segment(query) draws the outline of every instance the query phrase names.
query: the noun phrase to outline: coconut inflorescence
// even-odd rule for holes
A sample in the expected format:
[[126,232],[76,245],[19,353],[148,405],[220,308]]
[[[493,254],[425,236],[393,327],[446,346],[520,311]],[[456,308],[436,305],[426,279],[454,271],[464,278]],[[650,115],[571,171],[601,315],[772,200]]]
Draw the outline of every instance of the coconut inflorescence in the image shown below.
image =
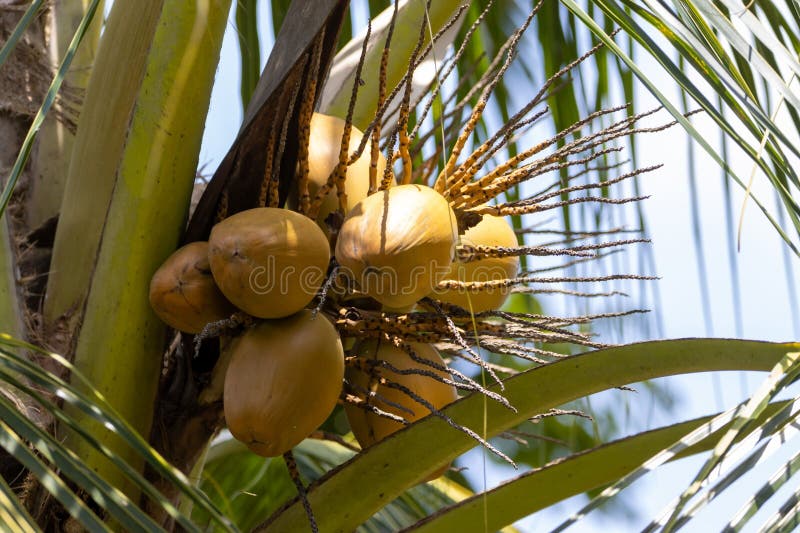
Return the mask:
[[[498,309],[502,306],[510,292],[510,288],[497,283],[505,280],[515,278],[519,269],[519,257],[515,255],[504,255],[498,256],[490,255],[479,259],[463,261],[454,261],[444,279],[465,282],[469,287],[456,287],[438,291],[435,296],[441,300],[461,307],[475,313]],[[480,254],[481,247],[487,248],[513,248],[518,246],[518,237],[506,218],[487,215],[483,216],[478,224],[466,230],[460,241],[461,246],[471,248]]]
[[[311,434],[328,439],[333,432],[349,441],[340,416],[330,416],[340,400],[355,439],[365,448],[391,438],[380,447],[400,456],[412,434],[396,435],[406,424],[434,414],[511,463],[487,438],[449,418],[447,406],[458,398],[456,387],[514,409],[503,395],[503,380],[518,373],[523,365],[542,365],[564,357],[552,344],[573,344],[583,349],[603,346],[586,325],[593,314],[560,318],[537,312],[488,312],[502,307],[512,289],[521,293],[549,292],[538,285],[599,281],[569,267],[604,255],[596,252],[637,240],[599,242],[604,234],[542,227],[541,221],[515,234],[508,221],[554,209],[633,202],[639,199],[607,196],[605,187],[640,174],[637,170],[610,180],[609,172],[623,164],[615,159],[615,140],[635,130],[634,124],[649,113],[612,118],[625,108],[603,110],[532,146],[505,146],[527,139],[527,130],[546,113],[547,88],[560,81],[563,71],[547,81],[543,89],[494,134],[480,126],[482,113],[493,105],[490,95],[510,65],[533,12],[467,93],[437,77],[431,99],[416,100],[413,69],[427,62],[412,58],[403,87],[387,88],[385,71],[364,73],[378,79],[378,110],[363,134],[340,119],[312,113],[318,102],[314,78],[327,67],[321,63],[330,35],[320,37],[304,56],[309,82],[281,89],[282,119],[267,118],[264,165],[249,166],[252,136],[234,154],[232,173],[211,189],[211,205],[223,219],[230,205],[239,210],[259,184],[258,208],[229,216],[211,230],[209,253],[210,286],[242,311],[221,327],[203,329],[230,338],[214,371],[216,379],[224,375],[224,414],[232,434],[256,453],[267,456],[283,454]],[[521,255],[565,256],[566,277],[536,275],[550,266],[519,273]],[[526,180],[553,174],[556,179],[526,198]],[[475,364],[491,386],[444,360]],[[407,478],[420,480],[447,459],[444,454],[419,466],[428,470]],[[456,47],[449,71],[461,76],[462,47]],[[193,322],[190,332],[225,313],[212,313]],[[647,278],[633,274],[603,275],[607,281]],[[591,297],[616,294],[559,290],[552,291]],[[599,123],[611,125],[594,135],[583,130]],[[544,233],[562,236],[534,243]],[[595,183],[583,181],[595,172],[602,179]],[[294,476],[301,498],[306,495],[298,476]],[[465,34],[480,36],[478,22]],[[265,171],[262,183],[253,183],[253,176]],[[522,432],[505,435],[523,441]],[[628,314],[603,311],[602,317]],[[394,185],[394,170],[402,184]],[[360,85],[353,83],[353,99]]]
[[[258,455],[274,456],[286,453],[321,426],[324,431],[336,426],[336,417],[329,417],[340,399],[355,439],[365,448],[384,440],[410,423],[432,414],[447,419],[442,409],[459,398],[455,387],[481,393],[508,406],[507,399],[448,366],[438,351],[472,361],[499,382],[498,374],[510,368],[485,361],[472,347],[481,346],[500,354],[546,358],[546,350],[530,347],[528,340],[551,342],[553,325],[532,315],[477,317],[473,314],[501,308],[513,285],[518,284],[519,254],[525,251],[506,217],[539,209],[529,203],[485,204],[508,189],[526,168],[510,163],[475,181],[473,165],[483,157],[479,148],[458,167],[455,155],[434,182],[431,168],[415,174],[407,144],[389,160],[403,159],[403,184],[395,186],[388,162],[373,145],[342,172],[344,162],[365,140],[361,132],[352,128],[349,143],[341,142],[347,125],[342,120],[314,113],[308,131],[308,160],[296,163],[295,191],[290,191],[286,209],[278,207],[281,198],[274,188],[263,195],[269,206],[245,210],[224,218],[211,229],[208,243],[191,245],[205,262],[202,295],[192,300],[186,291],[190,284],[178,276],[168,283],[158,273],[151,288],[152,305],[168,323],[187,332],[208,334],[207,323],[223,320],[222,333],[228,337],[217,375],[224,376],[223,409],[230,432]],[[191,311],[164,311],[162,303],[177,295],[189,302]],[[589,338],[570,333],[559,325],[557,333],[567,341],[591,346]],[[448,419],[487,448],[505,457],[482,437]],[[236,309],[247,316],[224,321]],[[443,474],[446,465],[430,477]]]

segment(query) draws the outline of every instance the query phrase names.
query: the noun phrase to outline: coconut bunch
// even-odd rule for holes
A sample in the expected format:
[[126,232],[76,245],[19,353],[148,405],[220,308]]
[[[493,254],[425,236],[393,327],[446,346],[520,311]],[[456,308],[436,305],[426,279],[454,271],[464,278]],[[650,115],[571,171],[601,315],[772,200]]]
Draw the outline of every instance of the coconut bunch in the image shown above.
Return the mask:
[[[374,421],[407,415],[407,407],[446,418],[423,394],[403,389],[408,375],[420,376],[468,392],[480,392],[513,409],[500,394],[486,389],[450,364],[457,359],[473,363],[495,380],[502,393],[502,377],[517,370],[488,362],[480,350],[522,359],[522,367],[547,363],[565,356],[546,347],[559,343],[594,349],[607,346],[593,338],[586,327],[593,320],[643,312],[637,309],[568,318],[502,311],[505,301],[512,292],[532,293],[563,292],[589,298],[617,295],[618,291],[594,292],[560,289],[561,285],[651,279],[633,274],[547,276],[548,270],[568,270],[644,239],[598,240],[624,232],[562,232],[559,239],[532,246],[528,241],[541,230],[539,226],[514,228],[510,220],[579,204],[622,204],[639,201],[642,197],[612,198],[606,192],[614,186],[657,167],[639,169],[597,182],[579,182],[595,167],[611,172],[621,164],[608,162],[620,149],[613,141],[632,134],[659,131],[671,123],[647,129],[635,124],[656,111],[614,119],[626,106],[595,112],[550,138],[503,159],[507,144],[518,139],[549,111],[543,104],[559,80],[598,49],[595,48],[554,75],[521,110],[486,140],[477,138],[476,127],[498,82],[510,66],[523,33],[539,7],[507,41],[477,84],[425,132],[420,131],[439,91],[478,25],[470,27],[460,48],[442,66],[438,85],[415,108],[415,126],[411,128],[410,79],[418,57],[426,56],[421,37],[407,76],[387,97],[382,85],[378,112],[350,161],[364,153],[383,150],[392,164],[381,177],[374,171],[370,176],[370,195],[350,210],[336,229],[335,264],[329,279],[333,288],[321,306],[334,320],[348,350],[345,390],[350,424],[361,445],[372,443],[354,423],[354,406],[370,413]],[[567,258],[561,265],[521,270],[521,263],[534,264],[542,256]],[[545,176],[557,177],[537,192],[528,193],[527,182]],[[383,117],[393,114],[391,107],[399,98],[398,118],[384,131]],[[332,175],[326,185],[342,193],[338,178]],[[417,366],[414,370],[396,365],[400,353],[404,362]],[[438,135],[442,143],[432,151],[424,151]],[[587,131],[599,121],[607,124],[596,132]],[[402,390],[402,403],[393,394]]]
[[[579,298],[603,298],[623,294],[616,289],[582,290],[580,286],[654,279],[636,274],[591,272],[587,265],[645,239],[626,237],[624,227],[601,231],[557,231],[542,226],[547,210],[568,210],[580,205],[617,205],[642,201],[642,196],[614,197],[612,193],[624,182],[658,168],[653,166],[620,173],[619,138],[656,131],[672,126],[640,127],[638,123],[658,110],[631,115],[626,105],[597,111],[552,136],[509,154],[505,146],[520,139],[548,113],[546,101],[567,74],[598,50],[597,46],[549,78],[534,96],[498,130],[483,137],[475,132],[496,86],[511,65],[524,32],[537,11],[538,5],[492,60],[483,76],[456,102],[440,92],[480,21],[467,30],[464,42],[440,67],[437,82],[423,101],[411,106],[409,86],[413,69],[428,52],[420,43],[406,78],[379,103],[379,108],[358,150],[350,157],[382,149],[397,176],[371,177],[370,190],[377,190],[343,220],[336,249],[337,270],[332,273],[342,291],[328,300],[324,308],[333,317],[346,346],[366,342],[406,353],[404,359],[419,365],[415,373],[468,392],[479,392],[507,405],[502,395],[502,378],[523,369],[565,357],[554,345],[571,345],[581,349],[606,347],[591,334],[591,322],[643,312],[635,309],[563,317],[505,311],[502,307],[510,293],[564,293]],[[346,402],[377,407],[389,414],[404,416],[403,410],[380,399],[391,382],[400,385],[408,373],[385,357],[367,355],[359,348],[347,352]],[[498,384],[491,392],[468,378],[475,372],[455,373],[455,368],[464,369],[463,361],[474,365]],[[433,375],[440,367],[438,359],[418,349],[421,344],[435,347],[452,379]],[[438,98],[447,109],[427,127],[427,116]],[[443,249],[450,239],[447,229],[457,234],[449,266]],[[413,410],[430,408],[410,393],[403,394]],[[415,244],[406,248],[393,241],[395,235],[404,235],[402,242]],[[394,288],[386,279],[388,270],[396,273]],[[421,271],[428,273],[424,283],[412,276]],[[400,290],[411,279],[416,290]],[[518,360],[510,365],[496,363],[508,359],[494,354]],[[438,207],[443,197],[451,211]],[[384,125],[384,116],[399,117]],[[391,178],[400,184],[390,188]],[[603,180],[588,179],[599,174]]]
[[[341,393],[344,374],[344,354],[340,338],[332,322],[326,316],[307,309],[320,290],[326,278],[331,258],[329,237],[323,220],[338,207],[334,194],[327,203],[317,204],[315,220],[293,210],[274,207],[254,208],[223,217],[212,228],[208,242],[192,242],[175,251],[154,274],[150,288],[151,307],[165,323],[179,331],[197,336],[198,341],[213,335],[225,334],[220,362],[224,376],[224,412],[227,425],[233,435],[258,454],[270,457],[286,453],[320,426],[334,409]],[[304,161],[305,187],[312,190],[321,187],[338,160],[344,120],[317,114],[311,119],[309,143],[314,147],[313,155]],[[365,197],[367,192],[356,178],[348,182],[350,198]],[[350,166],[347,173],[364,174],[369,160]],[[307,198],[300,197],[298,205],[307,205]]]
[[[170,326],[201,340],[219,336],[222,350],[212,378],[222,383],[225,420],[232,434],[261,456],[282,455],[322,426],[338,404],[342,404],[353,436],[364,449],[423,417],[434,414],[510,461],[475,432],[451,420],[441,409],[464,393],[481,393],[513,410],[502,394],[502,378],[518,370],[491,362],[485,352],[518,358],[517,368],[546,364],[565,355],[547,347],[564,343],[584,348],[603,347],[585,327],[593,320],[641,312],[636,310],[562,317],[502,310],[510,293],[566,292],[583,297],[612,296],[617,292],[595,293],[561,289],[562,285],[652,278],[630,274],[549,276],[549,269],[570,270],[642,239],[615,239],[616,232],[562,232],[555,241],[530,244],[542,227],[522,224],[532,215],[577,204],[623,204],[640,200],[638,196],[615,199],[605,193],[615,185],[655,168],[639,169],[597,182],[581,181],[594,167],[614,171],[620,164],[608,161],[620,150],[613,142],[622,137],[669,127],[642,128],[635,124],[650,113],[615,118],[626,106],[598,111],[551,137],[506,157],[506,145],[519,139],[549,111],[543,104],[562,78],[596,50],[592,50],[550,78],[533,98],[488,138],[479,138],[475,131],[493,91],[510,66],[524,32],[539,6],[498,52],[479,81],[457,102],[438,94],[482,19],[468,29],[465,41],[442,66],[438,84],[429,91],[426,102],[411,103],[411,76],[432,45],[423,46],[423,28],[406,77],[390,92],[386,86],[386,60],[381,65],[378,111],[364,133],[350,124],[366,42],[353,87],[350,111],[343,119],[313,112],[316,87],[300,96],[298,158],[289,198],[281,199],[275,163],[268,156],[258,207],[229,214],[223,201],[207,242],[192,243],[176,251],[153,277],[150,296],[153,309]],[[451,105],[425,132],[421,130],[436,98]],[[466,362],[498,384],[489,389],[454,361]],[[560,265],[525,269],[542,257],[565,257]],[[554,175],[555,179],[531,192],[528,181]],[[319,69],[318,51],[312,49],[308,66]],[[606,126],[587,132],[600,121]]]

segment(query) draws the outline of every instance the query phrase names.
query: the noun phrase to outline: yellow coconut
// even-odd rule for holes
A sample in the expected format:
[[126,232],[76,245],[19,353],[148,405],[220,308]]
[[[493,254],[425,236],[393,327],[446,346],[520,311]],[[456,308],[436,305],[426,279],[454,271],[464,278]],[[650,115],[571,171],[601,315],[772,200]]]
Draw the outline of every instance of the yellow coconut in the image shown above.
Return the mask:
[[264,318],[281,318],[295,313],[309,304],[324,281],[330,257],[328,241],[318,226],[309,218],[292,211],[275,208],[255,208],[231,216],[214,226],[209,239],[209,257],[212,274],[223,294],[240,309],[254,316]]
[[429,294],[449,270],[457,237],[457,222],[446,199],[429,187],[418,185],[401,185],[374,194],[359,202],[348,214],[339,234],[335,250],[336,259],[357,290],[392,309],[402,309],[412,305]]
[[[519,270],[519,259],[516,255],[507,257],[490,257],[463,263],[454,260],[449,273],[443,279],[482,283],[507,279],[516,277]],[[474,312],[500,309],[510,292],[510,288],[490,286],[471,289],[455,288],[436,292],[436,298]],[[485,214],[479,223],[466,231],[460,242],[465,245],[476,246],[511,247],[518,246],[517,234],[505,218]]]
[[229,345],[230,359],[225,378],[224,391],[224,412],[227,425],[233,436],[244,443],[255,453],[268,457],[281,455],[295,446],[321,425],[334,409],[340,395],[344,371],[344,359],[342,346],[336,330],[323,315],[312,316],[312,311],[304,310],[288,318],[265,321],[247,330]]
[[[310,124],[308,189],[312,203],[320,188],[325,184],[338,163],[342,136],[344,131],[345,121],[339,118],[314,112]],[[346,169],[345,190],[347,201],[345,212],[367,196],[369,188],[369,171],[371,162],[370,145],[368,142],[360,157]],[[330,214],[338,210],[339,202],[335,186],[324,199],[316,218],[318,224],[327,235],[328,231],[326,220]],[[352,126],[350,136],[348,156],[357,150],[363,138],[363,132]],[[379,152],[377,164],[377,185],[381,182],[386,166],[386,158]],[[299,204],[299,191],[289,199],[287,207],[294,210]]]
[[[346,371],[346,378],[354,387],[356,395],[382,410],[400,416],[411,423],[430,414],[429,410],[400,390],[375,383],[365,372],[349,367]],[[431,377],[418,374],[399,374],[384,368],[376,367],[377,375],[407,388],[428,402],[436,409],[440,409],[459,398],[454,387]],[[345,404],[346,415],[355,437],[363,448],[370,446],[403,428],[403,424],[369,412],[352,404]],[[360,357],[373,360],[380,359],[400,370],[423,370],[447,379],[453,379],[448,373],[413,360],[407,352],[386,342],[363,341],[357,344],[354,353]],[[433,362],[444,367],[445,363],[435,348],[428,344],[418,343],[410,343],[411,348],[418,357]],[[445,472],[450,465],[446,465],[431,475],[428,480],[436,478]],[[366,400],[367,396],[365,390],[372,390],[377,396]],[[388,401],[408,409],[410,413],[388,403]]]
[[227,318],[237,309],[228,302],[215,283],[209,266],[208,253],[208,242],[193,242],[182,247],[174,252],[155,273],[150,281],[149,298],[151,306],[160,319],[175,329],[189,333],[200,333],[206,324]]

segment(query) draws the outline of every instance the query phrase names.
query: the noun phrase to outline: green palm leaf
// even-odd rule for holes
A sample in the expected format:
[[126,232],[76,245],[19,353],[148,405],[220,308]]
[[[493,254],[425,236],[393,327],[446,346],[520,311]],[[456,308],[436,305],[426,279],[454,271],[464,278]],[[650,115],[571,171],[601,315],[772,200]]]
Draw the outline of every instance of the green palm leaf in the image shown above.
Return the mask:
[[10,487],[4,478],[0,476],[0,519],[12,533],[35,533],[40,531],[40,529],[32,518],[27,510]]
[[[162,496],[159,490],[149,483],[136,468],[128,464],[118,455],[102,444],[98,436],[88,432],[64,409],[70,407],[96,421],[107,431],[116,434],[160,475],[180,488],[184,496],[196,506],[205,510],[217,526],[225,530],[234,529],[228,519],[212,504],[204,493],[195,488],[181,472],[173,467],[122,419],[99,392],[91,386],[75,368],[60,356],[45,352],[31,345],[0,335],[0,379],[38,401],[40,405],[73,430],[91,447],[111,461],[149,497],[187,529],[194,529],[192,523],[180,514],[170,501]],[[93,473],[87,473],[85,466],[77,462],[70,451],[20,415],[15,415],[15,431],[28,440],[46,442],[54,455],[50,460],[102,504],[109,498],[106,510],[134,513],[138,520],[150,521],[142,512],[128,510],[133,504]],[[74,378],[82,382],[89,396],[79,391],[75,386],[44,370],[13,350],[23,348],[50,357],[71,371]],[[59,407],[41,394],[39,389],[64,402],[64,408]],[[28,448],[13,447],[22,455],[17,460],[27,458]],[[7,406],[3,418],[12,417],[16,411]],[[18,379],[17,374],[27,379],[38,388],[27,385]],[[60,485],[50,482],[54,491]]]
[[[718,441],[726,427],[713,430],[712,415],[644,432],[608,443],[555,461],[514,478],[485,493],[479,494],[441,511],[414,525],[410,530],[424,532],[467,530],[470,524],[483,521],[484,501],[488,510],[489,529],[496,529],[568,498],[613,482],[631,471],[651,456],[686,436],[690,432],[698,430],[707,432],[704,438],[678,455],[673,456],[672,460],[709,450]],[[778,405],[772,405],[768,412],[774,412]]]
[[[94,501],[104,509],[116,520],[129,531],[144,531],[158,529],[158,525],[145,513],[139,509],[120,491],[103,480],[75,455],[71,450],[65,449],[52,436],[41,430],[19,413],[7,399],[0,398],[0,416],[6,425],[2,428],[8,432],[13,432],[32,444],[38,452],[52,464],[58,465],[58,469],[63,475],[84,488]],[[21,458],[19,446],[8,446],[7,441],[4,446],[8,452],[19,459],[24,460],[24,454]],[[0,376],[18,388],[21,384],[0,371]],[[43,400],[40,396],[36,400]]]
[[4,421],[0,421],[0,446],[14,453],[14,457],[30,471],[48,491],[62,504],[69,514],[90,531],[94,532],[98,531],[109,532],[110,530],[86,505],[66,484],[53,470],[46,465]]
[[236,24],[238,41],[241,60],[241,82],[240,89],[242,108],[246,109],[260,76],[261,65],[260,58],[260,42],[257,25],[257,0],[239,0],[236,4]]
[[[768,370],[787,353],[797,349],[797,344],[777,344],[711,339],[682,340],[649,342],[594,351],[530,370],[506,380],[504,394],[517,411],[513,412],[493,402],[484,405],[483,397],[472,395],[449,406],[444,412],[457,422],[468,427],[481,427],[485,420],[487,434],[491,436],[516,425],[534,415],[581,397],[610,388],[666,375],[727,369],[750,370]],[[321,483],[309,489],[309,499],[321,529],[352,529],[405,489],[416,484],[426,475],[472,447],[474,441],[468,436],[452,428],[439,418],[428,417],[367,450],[330,474]],[[281,531],[301,526],[306,520],[302,507],[296,502],[262,526],[267,530]],[[356,484],[370,486],[370,492],[354,498],[347,488]],[[339,510],[343,508],[350,510],[345,516]]]
[[775,513],[767,519],[760,529],[762,531],[771,533],[795,531],[797,526],[800,525],[800,488],[792,493]]
[[30,24],[35,18],[44,3],[44,0],[34,0],[28,7],[12,33],[0,49],[0,66],[2,66],[17,44]]
[[[733,463],[738,456],[748,452],[753,449],[760,436],[772,435],[767,441],[760,445],[720,480],[702,494],[691,506],[680,514],[675,521],[676,527],[680,527],[693,517],[707,504],[713,500],[742,477],[766,459],[798,431],[795,426],[797,418],[797,401],[791,410],[783,409],[781,413],[772,417],[765,423],[759,418],[759,435],[751,435],[736,446],[737,449],[726,457],[721,469],[712,473],[705,478],[704,482],[709,483],[719,477],[721,472],[728,463]],[[678,503],[669,505],[666,512],[662,514],[660,519],[650,523],[652,527],[665,523]],[[774,433],[776,421],[778,425],[785,422],[786,426]],[[786,472],[791,472],[792,459],[782,470]],[[773,488],[780,486],[776,479]]]
[[665,526],[668,531],[673,529],[681,511],[688,502],[700,489],[707,480],[716,466],[725,458],[733,443],[745,431],[757,431],[758,428],[752,429],[756,418],[766,407],[772,398],[800,375],[800,364],[796,364],[800,358],[800,352],[789,352],[775,367],[759,389],[750,398],[741,413],[737,414],[731,427],[720,440],[715,447],[711,456],[702,467],[693,481],[681,495],[670,516]]
[[[216,443],[210,448],[204,469],[201,486],[227,515],[233,519],[241,530],[249,531],[262,522],[284,504],[296,496],[296,489],[282,458],[266,458],[255,455],[241,443],[229,437]],[[422,484],[406,491],[359,526],[359,531],[394,531],[410,525],[438,509],[454,503],[456,497],[462,499],[472,493],[448,480],[442,480],[431,484]],[[333,442],[308,439],[292,450],[301,473],[308,482],[316,482],[330,470],[353,458],[355,452]],[[208,524],[208,516],[203,510],[196,510],[191,517],[199,524]]]
[[[718,415],[711,421],[686,435],[670,447],[661,451],[649,459],[638,468],[618,480],[576,513],[553,530],[562,531],[584,517],[591,511],[599,507],[633,482],[705,438],[711,428],[718,428],[730,423],[731,427],[724,433],[716,444],[712,453],[694,480],[680,496],[664,526],[665,530],[670,531],[675,526],[674,521],[689,498],[697,492],[708,478],[713,467],[719,463],[729,448],[740,435],[741,430],[754,422],[756,418],[767,406],[770,399],[800,372],[800,366],[793,363],[800,357],[800,353],[790,352],[779,360],[769,377],[765,381],[760,390],[747,402]],[[785,412],[792,405],[784,405],[780,412]]]
[[800,470],[800,452],[798,452],[775,472],[742,506],[725,527],[724,530],[729,532],[740,531],[760,508],[767,501]]
[[[736,132],[734,127],[705,97],[702,90],[692,82],[658,45],[649,37],[646,31],[632,17],[613,1],[597,0],[597,4],[624,29],[638,40],[640,45],[644,47],[674,78],[726,132],[735,142],[749,154],[781,192],[781,199],[786,205],[796,229],[800,232],[800,221],[797,217],[800,209],[795,201],[786,192],[784,185],[780,183],[774,172],[759,156],[758,151]],[[718,164],[723,167],[732,179],[745,190],[749,190],[745,182],[728,164],[721,156],[658,88],[656,83],[648,78],[628,55],[588,15],[585,10],[572,0],[562,0],[562,3],[578,16],[637,76],[660,102]],[[788,235],[762,202],[751,193],[750,197],[790,248],[800,257],[800,251]],[[690,48],[685,42],[677,40],[671,32],[658,21],[652,14],[648,20],[669,37],[673,38],[676,45],[684,46],[680,51],[687,52]],[[732,96],[717,82],[714,86],[723,96]],[[706,70],[707,80],[711,83],[717,79]],[[640,15],[647,15],[637,6],[633,6]],[[758,128],[750,119],[746,124]]]

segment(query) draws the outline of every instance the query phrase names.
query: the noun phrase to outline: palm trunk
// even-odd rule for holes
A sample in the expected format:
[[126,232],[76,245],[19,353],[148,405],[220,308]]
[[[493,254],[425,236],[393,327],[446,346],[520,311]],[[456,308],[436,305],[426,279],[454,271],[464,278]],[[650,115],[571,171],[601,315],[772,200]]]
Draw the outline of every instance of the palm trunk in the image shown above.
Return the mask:
[[[38,138],[37,149],[31,163],[31,178],[27,201],[26,218],[29,227],[35,228],[58,213],[60,207],[69,168],[69,162],[74,142],[74,131],[54,115],[50,115],[42,126]],[[84,37],[73,61],[61,92],[62,116],[70,119],[79,116],[83,93],[87,86],[99,39],[103,16],[96,16]],[[52,64],[57,65],[66,53],[72,38],[91,0],[56,0],[49,9],[47,21],[50,36],[48,46],[49,57]],[[103,12],[103,1],[98,7],[98,14]]]

